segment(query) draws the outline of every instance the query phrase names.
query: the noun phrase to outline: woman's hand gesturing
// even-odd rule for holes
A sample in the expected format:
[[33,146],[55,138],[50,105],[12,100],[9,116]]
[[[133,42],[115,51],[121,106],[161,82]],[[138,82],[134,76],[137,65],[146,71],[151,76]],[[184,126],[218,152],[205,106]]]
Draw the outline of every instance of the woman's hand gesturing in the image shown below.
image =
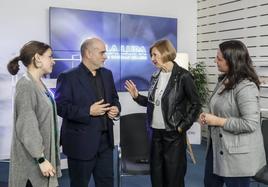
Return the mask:
[[132,80],[126,80],[125,83],[125,87],[132,97],[133,99],[134,97],[134,99],[138,97],[138,91],[135,84]]

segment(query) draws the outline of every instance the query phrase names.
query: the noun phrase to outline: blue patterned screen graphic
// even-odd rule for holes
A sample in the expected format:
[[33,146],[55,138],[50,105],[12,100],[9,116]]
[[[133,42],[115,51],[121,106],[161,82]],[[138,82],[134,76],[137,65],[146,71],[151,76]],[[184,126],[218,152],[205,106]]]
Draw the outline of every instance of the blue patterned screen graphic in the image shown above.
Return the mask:
[[53,55],[56,62],[53,71],[50,75],[50,78],[56,78],[62,72],[76,66],[81,62],[80,55],[80,46],[83,40],[92,37],[98,37],[104,40],[106,44],[107,54],[106,52],[108,58],[105,63],[105,67],[111,70],[113,73],[115,84],[118,91],[125,91],[124,86],[125,80],[130,79],[135,82],[139,90],[144,91],[148,90],[149,83],[151,74],[156,70],[151,61],[149,53],[149,47],[156,41],[160,39],[169,39],[177,49],[177,19],[151,16],[145,16],[126,14],[104,12],[51,7],[49,12],[50,20],[50,44],[53,50]]

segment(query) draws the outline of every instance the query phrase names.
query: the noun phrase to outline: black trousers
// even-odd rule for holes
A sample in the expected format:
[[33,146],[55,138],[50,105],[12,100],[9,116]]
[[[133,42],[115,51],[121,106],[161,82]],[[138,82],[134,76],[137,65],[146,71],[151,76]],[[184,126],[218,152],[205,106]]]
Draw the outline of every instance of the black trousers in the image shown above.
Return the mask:
[[204,185],[206,187],[223,187],[225,183],[225,185],[227,187],[249,187],[250,185],[250,177],[225,177],[219,176],[213,173],[213,150],[211,144],[208,151],[208,154],[206,160],[205,168]]
[[113,171],[113,149],[110,144],[108,138],[108,133],[104,133],[101,138],[100,146],[97,155],[91,160],[78,160],[76,159],[68,158],[68,168],[70,179],[70,187],[88,187],[88,186],[90,179],[92,173],[93,175],[96,187],[113,187],[114,180]]
[[150,164],[151,170],[151,177],[152,187],[185,187],[184,181],[184,177],[186,173],[187,166],[186,151],[186,134],[181,135],[176,131],[172,131],[170,132],[165,130],[153,129],[152,135],[151,154],[151,160]]

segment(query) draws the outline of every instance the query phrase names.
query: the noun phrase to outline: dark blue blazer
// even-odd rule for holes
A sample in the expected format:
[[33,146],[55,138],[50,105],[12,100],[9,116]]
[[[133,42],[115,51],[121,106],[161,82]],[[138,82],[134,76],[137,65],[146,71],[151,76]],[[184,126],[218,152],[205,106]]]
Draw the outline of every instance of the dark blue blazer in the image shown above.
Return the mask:
[[[74,159],[87,160],[92,159],[96,155],[99,145],[101,134],[101,126],[102,120],[98,117],[89,116],[90,106],[98,100],[95,94],[92,86],[89,80],[87,72],[83,68],[81,63],[79,66],[68,71],[60,74],[57,80],[57,83],[55,95],[55,99],[57,104],[57,114],[63,118],[61,129],[61,144],[63,148],[63,153],[69,157]],[[111,104],[111,106],[117,106],[121,111],[121,108],[117,92],[115,88],[113,76],[111,71],[105,68],[101,68],[100,73],[103,81],[103,85],[105,92],[106,102]],[[110,144],[113,146],[113,121],[108,118],[108,128]]]

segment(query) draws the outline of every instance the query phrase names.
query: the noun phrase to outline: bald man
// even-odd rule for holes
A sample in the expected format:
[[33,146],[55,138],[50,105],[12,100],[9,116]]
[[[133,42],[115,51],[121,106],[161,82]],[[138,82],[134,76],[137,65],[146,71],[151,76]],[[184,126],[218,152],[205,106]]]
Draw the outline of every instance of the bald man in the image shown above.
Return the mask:
[[113,76],[111,71],[103,67],[104,63],[107,58],[105,45],[103,41],[97,38],[92,38],[84,41],[81,46],[81,51],[82,61],[79,66],[72,69],[59,75],[57,82],[55,97],[58,115],[63,118],[61,130],[61,144],[63,148],[63,153],[67,155],[70,183],[70,187],[87,187],[92,173],[93,175],[96,187],[113,187],[113,119],[117,118],[120,112],[120,105],[118,95],[114,83]]

